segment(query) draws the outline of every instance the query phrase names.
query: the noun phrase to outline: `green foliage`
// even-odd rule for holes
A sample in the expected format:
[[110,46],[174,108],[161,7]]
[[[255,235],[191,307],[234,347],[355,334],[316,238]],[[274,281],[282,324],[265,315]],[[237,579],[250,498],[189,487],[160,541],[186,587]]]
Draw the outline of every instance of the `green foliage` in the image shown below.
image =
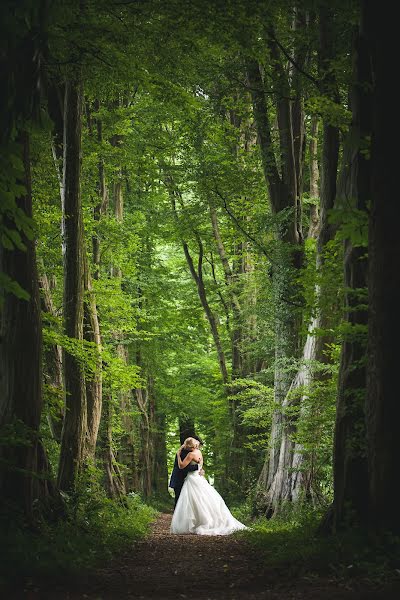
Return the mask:
[[1,527],[0,542],[8,550],[1,563],[0,581],[13,581],[16,577],[27,578],[54,575],[69,575],[86,570],[104,562],[123,549],[137,542],[147,533],[149,525],[156,515],[154,509],[143,504],[138,495],[130,494],[126,499],[126,504],[122,505],[119,501],[110,500],[99,485],[80,485],[79,493],[73,502],[67,499],[67,514],[55,522],[41,522],[32,530],[27,529],[23,522],[16,524],[14,515],[11,527],[8,515],[0,515]]
[[325,122],[329,123],[331,126],[340,128],[342,131],[346,132],[349,128],[352,116],[352,113],[345,107],[324,95],[314,96],[308,98],[306,103],[308,112],[319,114]]
[[320,576],[333,578],[338,585],[352,583],[355,585],[360,582],[378,587],[398,579],[397,565],[400,554],[400,540],[387,535],[376,537],[370,535],[364,530],[357,530],[326,536],[317,532],[325,509],[316,510],[308,505],[287,506],[279,517],[269,520],[262,518],[252,524],[250,530],[240,535],[256,548],[257,552],[268,565],[276,568],[287,576],[314,578]]

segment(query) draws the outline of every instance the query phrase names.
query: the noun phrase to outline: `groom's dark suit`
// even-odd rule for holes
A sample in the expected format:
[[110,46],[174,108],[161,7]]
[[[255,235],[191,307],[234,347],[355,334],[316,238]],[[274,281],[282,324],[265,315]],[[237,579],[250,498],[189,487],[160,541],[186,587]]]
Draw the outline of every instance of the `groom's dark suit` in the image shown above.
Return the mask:
[[[188,464],[184,469],[180,469],[178,463],[178,459],[176,455],[174,465],[169,484],[169,487],[173,488],[175,492],[175,507],[177,502],[183,486],[184,480],[188,472],[194,471],[198,470],[198,465],[194,465]],[[181,455],[181,461],[185,458],[190,451],[182,448]]]

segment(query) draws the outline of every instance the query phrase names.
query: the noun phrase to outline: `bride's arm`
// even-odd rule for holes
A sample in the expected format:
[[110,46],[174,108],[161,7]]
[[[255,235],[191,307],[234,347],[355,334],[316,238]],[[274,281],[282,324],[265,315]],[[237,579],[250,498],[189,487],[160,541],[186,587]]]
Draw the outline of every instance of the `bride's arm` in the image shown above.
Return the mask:
[[183,461],[182,460],[180,456],[181,449],[180,449],[177,454],[179,468],[182,469],[186,467],[193,460],[194,460],[199,463],[198,457],[193,452],[189,452]]
[[200,471],[203,467],[203,456],[200,450],[198,450],[199,458],[200,458],[199,463],[199,469]]

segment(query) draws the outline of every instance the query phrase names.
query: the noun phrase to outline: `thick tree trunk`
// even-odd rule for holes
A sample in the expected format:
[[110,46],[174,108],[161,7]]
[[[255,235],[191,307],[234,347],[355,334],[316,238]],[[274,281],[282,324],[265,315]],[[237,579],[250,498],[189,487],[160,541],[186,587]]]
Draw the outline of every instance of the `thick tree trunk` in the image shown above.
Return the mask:
[[179,429],[180,443],[183,444],[186,438],[196,436],[195,425],[194,421],[192,418],[182,415],[179,418]]
[[[274,260],[279,263],[279,268],[275,264],[273,273],[276,313],[275,338],[276,339],[274,388],[276,405],[281,407],[291,384],[292,376],[281,364],[299,355],[299,331],[301,322],[296,305],[299,300],[299,291],[294,283],[294,272],[302,265],[302,244],[301,227],[298,220],[301,212],[298,203],[298,194],[297,185],[301,177],[296,171],[296,165],[300,168],[302,161],[299,156],[296,160],[289,88],[287,77],[282,66],[278,48],[274,40],[274,31],[268,31],[268,45],[274,65],[276,103],[280,137],[280,170],[276,161],[272,140],[271,128],[264,89],[264,84],[259,65],[253,61],[248,61],[247,74],[252,97],[254,119],[256,124],[265,180],[268,188],[272,212],[277,216],[282,210],[292,209],[292,217],[277,232],[279,249]],[[284,429],[282,408],[278,408],[273,414],[269,446],[265,463],[259,478],[258,505],[270,514],[278,507],[272,499],[276,497],[273,490],[274,480],[279,466],[282,462],[280,456],[282,436],[287,437],[291,432]],[[297,139],[296,148],[302,151],[302,145]],[[300,135],[301,127],[297,122],[297,135]],[[302,104],[298,104],[299,111]],[[295,118],[300,118],[298,113]]]
[[374,528],[400,534],[400,517],[397,486],[400,406],[398,395],[398,381],[399,359],[398,341],[400,336],[399,308],[400,304],[400,280],[398,266],[393,262],[400,252],[398,186],[397,182],[398,166],[398,155],[390,149],[393,138],[393,117],[396,113],[397,98],[393,91],[392,62],[393,41],[396,35],[396,24],[376,2],[368,1],[362,4],[367,42],[371,50],[374,87],[372,111],[371,178],[371,194],[372,202],[369,225],[369,335],[367,400],[366,404],[369,478],[369,521]]
[[[23,437],[24,443],[13,442],[8,446],[2,446],[0,453],[0,494],[2,504],[9,508],[22,510],[28,518],[32,517],[33,502],[38,499],[46,499],[52,491],[52,486],[46,457],[39,435],[39,429],[42,407],[42,338],[40,301],[35,246],[35,241],[28,238],[24,233],[20,232],[25,249],[15,248],[11,250],[0,244],[0,268],[12,281],[16,281],[29,296],[28,300],[19,298],[8,292],[2,297],[0,351],[0,427],[11,437],[14,430],[16,439]],[[25,185],[26,193],[16,200],[18,208],[29,217],[32,217],[32,202],[29,145],[28,133],[24,132],[19,135],[19,142],[22,146],[22,156],[24,168],[24,179],[18,183]],[[10,221],[5,221],[6,226],[11,231],[18,231],[15,224]]]
[[[367,269],[366,248],[352,245],[351,240],[346,240],[344,263],[344,284],[346,292],[346,321],[352,327],[342,344],[334,444],[334,500],[333,505],[322,527],[337,529],[364,522],[366,518],[368,495],[364,405],[366,381],[366,334],[360,334],[361,328],[367,328],[367,313],[364,296],[359,293],[367,288]],[[344,182],[340,186],[339,198],[347,207],[350,201],[355,209],[365,213],[370,199],[370,164],[360,144],[371,133],[370,106],[370,86],[371,82],[370,59],[361,31],[356,40],[354,78],[351,101],[353,116],[352,124],[343,158],[344,168],[343,174]]]
[[[66,85],[64,107],[64,155],[63,168],[64,208],[64,225],[66,250],[64,260],[64,321],[66,334],[78,344],[83,341],[84,283],[84,254],[85,250],[80,186],[81,164],[81,129],[82,83],[69,81]],[[66,399],[66,412],[63,426],[58,475],[58,483],[61,490],[73,490],[77,476],[85,459],[87,423],[87,406],[84,376],[78,360],[68,352],[64,352],[63,362]]]

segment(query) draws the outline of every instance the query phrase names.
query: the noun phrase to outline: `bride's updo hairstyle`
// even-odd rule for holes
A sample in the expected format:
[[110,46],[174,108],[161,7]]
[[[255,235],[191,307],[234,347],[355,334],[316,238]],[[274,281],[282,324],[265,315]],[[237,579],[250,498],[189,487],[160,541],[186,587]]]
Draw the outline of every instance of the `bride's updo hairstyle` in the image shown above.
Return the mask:
[[183,445],[186,450],[191,450],[195,449],[199,447],[199,443],[196,439],[192,437],[187,437],[189,438],[186,438]]

